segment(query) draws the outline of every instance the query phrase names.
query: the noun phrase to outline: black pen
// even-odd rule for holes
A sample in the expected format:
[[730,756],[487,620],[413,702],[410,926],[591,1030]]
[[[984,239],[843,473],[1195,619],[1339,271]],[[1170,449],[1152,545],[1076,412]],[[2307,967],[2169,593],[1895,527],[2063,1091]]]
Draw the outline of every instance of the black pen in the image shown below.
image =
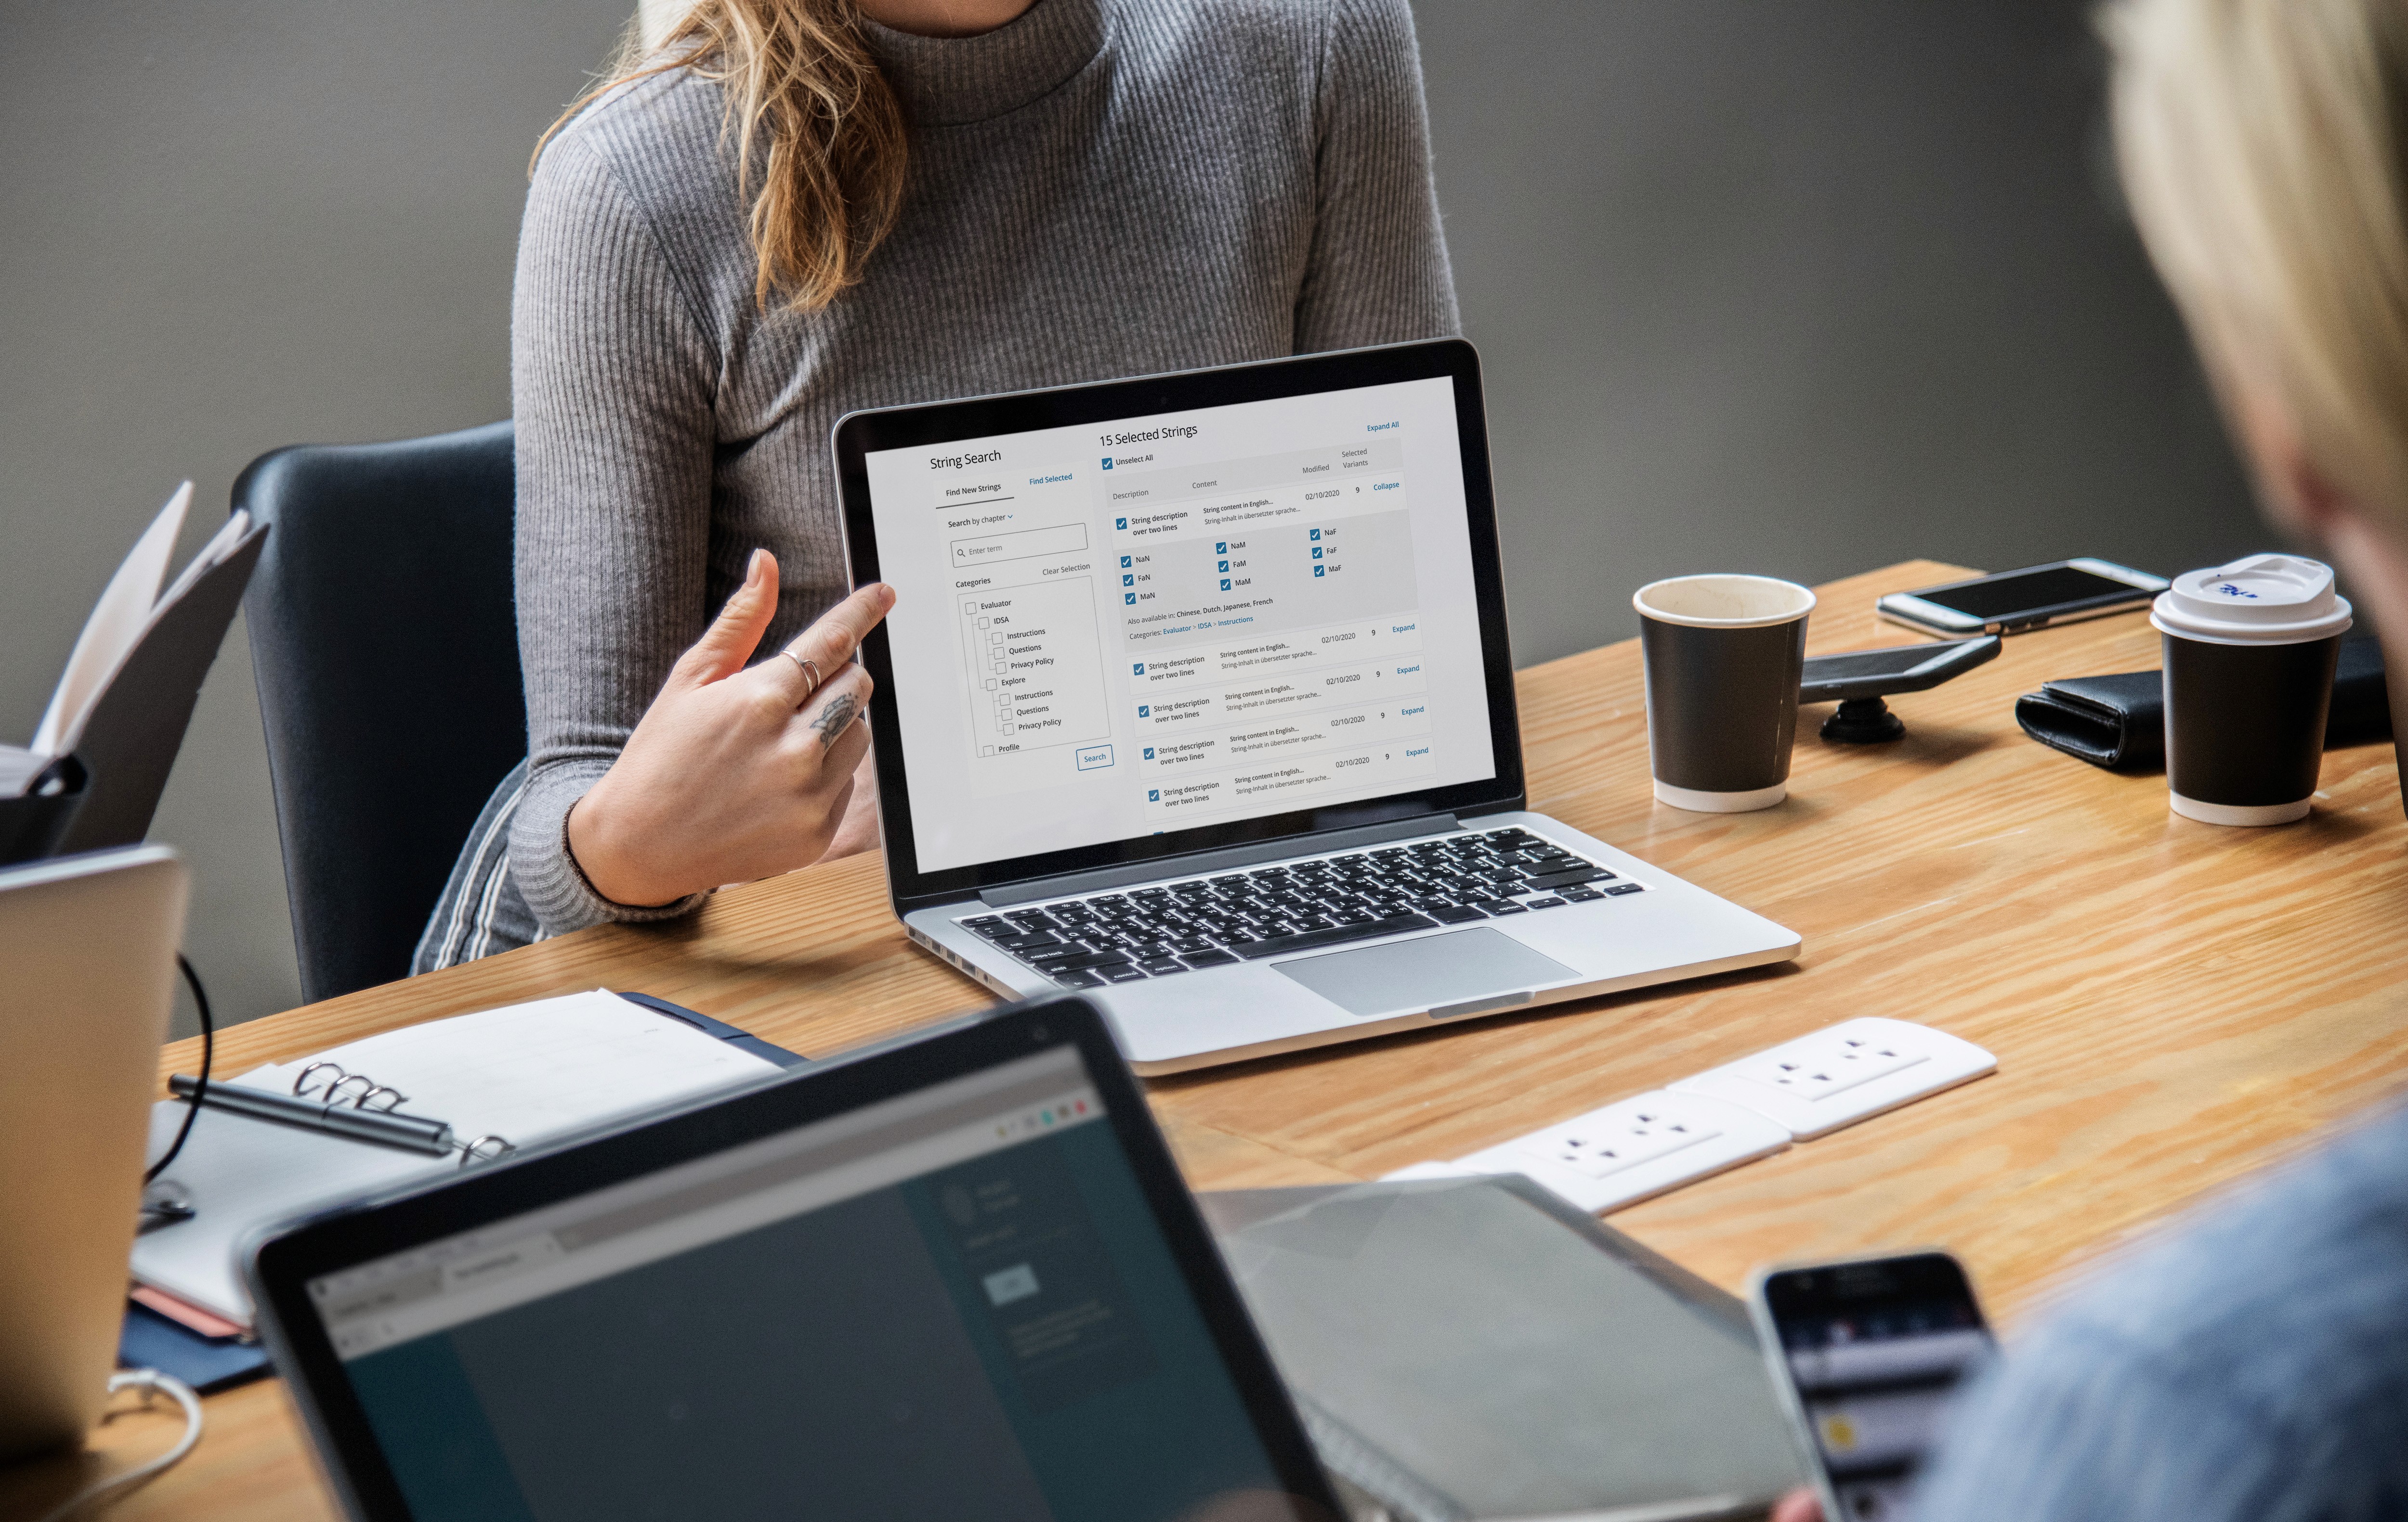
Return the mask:
[[[449,1155],[453,1149],[452,1130],[448,1122],[283,1095],[233,1084],[212,1083],[200,1102],[206,1107],[251,1118],[325,1133],[354,1141],[437,1156]],[[189,1100],[199,1086],[195,1078],[173,1074],[168,1084],[172,1095]]]

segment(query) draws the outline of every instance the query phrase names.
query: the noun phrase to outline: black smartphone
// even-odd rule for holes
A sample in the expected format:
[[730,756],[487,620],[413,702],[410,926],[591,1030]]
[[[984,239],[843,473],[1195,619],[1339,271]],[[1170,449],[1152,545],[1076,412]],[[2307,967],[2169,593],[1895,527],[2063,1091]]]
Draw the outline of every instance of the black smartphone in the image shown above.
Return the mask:
[[2096,559],[2083,557],[1882,596],[1875,605],[1879,616],[1944,636],[2014,633],[2143,607],[2172,584],[2161,576]]
[[1971,639],[1869,649],[1806,658],[1802,664],[1799,701],[1803,704],[1840,702],[1920,691],[1940,685],[1967,671],[1997,658],[2002,646],[1999,635],[1985,635]]
[[1915,1472],[1930,1451],[1961,1383],[1995,1354],[1995,1344],[1961,1265],[1945,1251],[1928,1251],[1762,1271],[1752,1282],[1749,1301],[1777,1391],[1820,1495],[1827,1522],[1880,1522],[1902,1515]]

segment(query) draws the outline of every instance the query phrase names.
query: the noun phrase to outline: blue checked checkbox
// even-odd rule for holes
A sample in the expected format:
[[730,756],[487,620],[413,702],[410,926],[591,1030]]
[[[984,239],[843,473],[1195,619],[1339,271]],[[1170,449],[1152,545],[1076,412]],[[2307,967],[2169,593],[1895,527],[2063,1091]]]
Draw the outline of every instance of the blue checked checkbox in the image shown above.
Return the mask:
[[1121,577],[1123,587],[1133,586],[1133,574],[1125,574]]
[[1316,546],[1312,548],[1312,558],[1317,561],[1322,558],[1322,548]]
[[1324,576],[1325,566],[1320,564],[1315,564],[1312,568],[1314,577],[1320,577]]
[[1127,527],[1127,520],[1125,517],[1115,519],[1115,530],[1120,531],[1125,531]]
[[1143,662],[1137,662],[1133,664],[1133,675],[1138,676],[1142,676],[1146,670]]
[[1149,789],[1148,794],[1148,802],[1153,803],[1159,801],[1159,789]]
[[1137,599],[1133,591],[1125,593],[1125,605],[1134,605]]
[[1309,537],[1311,540],[1317,541],[1322,537],[1322,531],[1318,528],[1309,529]]
[[1216,542],[1215,548],[1215,554],[1224,554],[1227,553],[1227,544],[1225,542]]
[[1125,555],[1120,558],[1120,565],[1124,568],[1127,568],[1131,566],[1132,562],[1132,557]]
[[1143,759],[1149,761],[1154,760],[1154,747],[1143,747]]
[[1113,468],[1113,460],[1110,457],[1104,457],[1101,461],[1101,470],[1109,471]]
[[1217,562],[1217,570],[1222,573],[1226,573],[1229,569],[1229,563],[1226,560],[1223,560]]
[[1223,578],[1220,582],[1220,590],[1224,591],[1229,590],[1231,586],[1230,580],[1226,578]]
[[1146,704],[1140,704],[1138,709],[1138,716],[1142,718],[1150,717],[1150,705]]

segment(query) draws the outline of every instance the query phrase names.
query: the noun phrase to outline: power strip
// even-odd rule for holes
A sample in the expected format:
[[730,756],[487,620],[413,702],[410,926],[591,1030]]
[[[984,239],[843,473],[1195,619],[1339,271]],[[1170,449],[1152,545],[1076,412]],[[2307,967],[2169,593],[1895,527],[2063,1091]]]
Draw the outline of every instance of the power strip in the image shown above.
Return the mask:
[[1749,1057],[1453,1161],[1422,1163],[1384,1175],[1390,1181],[1518,1172],[1585,1211],[1604,1214],[1837,1130],[1995,1071],[1997,1058],[1969,1042],[1912,1022],[1862,1017]]

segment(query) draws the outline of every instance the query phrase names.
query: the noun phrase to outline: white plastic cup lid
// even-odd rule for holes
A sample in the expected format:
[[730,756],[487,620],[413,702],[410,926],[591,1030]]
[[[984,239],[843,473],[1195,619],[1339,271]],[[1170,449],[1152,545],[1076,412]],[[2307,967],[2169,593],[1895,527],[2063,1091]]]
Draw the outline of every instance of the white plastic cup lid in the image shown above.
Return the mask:
[[2289,644],[2319,640],[2340,634],[2352,627],[2353,612],[2350,603],[2335,591],[2333,572],[2324,563],[2300,556],[2271,553],[2248,556],[2218,567],[2184,573],[2153,603],[2151,623],[2162,632],[2181,637],[2227,644]]

